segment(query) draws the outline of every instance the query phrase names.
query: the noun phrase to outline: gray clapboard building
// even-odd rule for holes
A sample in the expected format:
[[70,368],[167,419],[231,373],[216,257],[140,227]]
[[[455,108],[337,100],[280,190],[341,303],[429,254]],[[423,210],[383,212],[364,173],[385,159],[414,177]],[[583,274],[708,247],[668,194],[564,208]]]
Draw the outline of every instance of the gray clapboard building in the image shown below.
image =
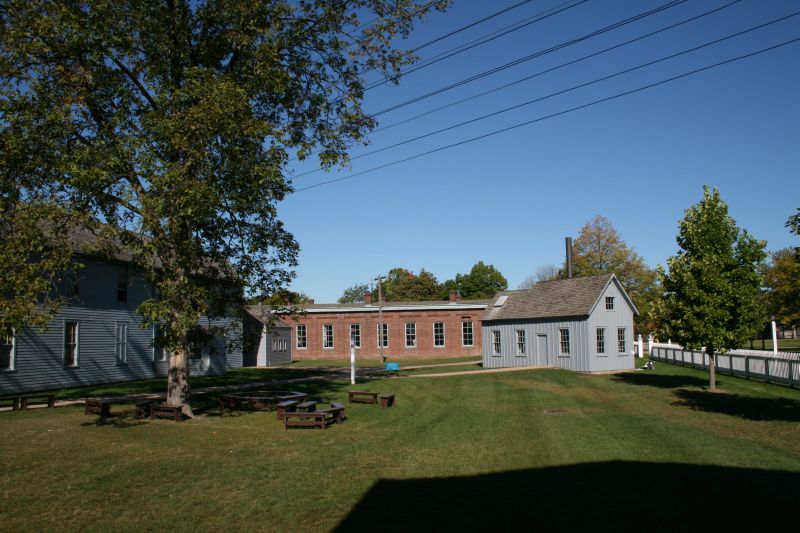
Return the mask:
[[541,282],[529,290],[505,291],[497,294],[482,316],[483,350],[483,364],[485,368],[549,366],[584,372],[596,372],[633,369],[633,316],[639,313],[616,277],[612,274],[606,275]]
[[292,347],[291,328],[286,322],[272,316],[272,323],[268,325],[269,310],[259,306],[251,306],[246,310],[245,323],[245,332],[246,338],[243,365],[247,367],[268,367],[291,363],[293,359],[292,354]]
[[[168,356],[152,343],[157,333],[156,328],[142,328],[136,310],[140,303],[153,295],[153,289],[138,272],[122,260],[107,260],[83,257],[81,261],[83,266],[76,276],[65,276],[66,280],[59,289],[67,298],[67,302],[45,328],[29,328],[0,336],[0,395],[152,378],[167,375]],[[241,336],[241,320],[233,318],[201,319],[201,326],[216,326],[225,332],[205,345],[193,347],[190,353],[190,375],[215,375],[225,373],[227,369],[242,366],[242,353],[236,338]]]

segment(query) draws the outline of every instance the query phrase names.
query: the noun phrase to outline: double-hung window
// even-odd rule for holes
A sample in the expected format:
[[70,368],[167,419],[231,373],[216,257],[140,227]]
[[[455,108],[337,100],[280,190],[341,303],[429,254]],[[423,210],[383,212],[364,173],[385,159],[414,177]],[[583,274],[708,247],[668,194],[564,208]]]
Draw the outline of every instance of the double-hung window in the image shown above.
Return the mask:
[[127,347],[128,327],[128,323],[116,323],[115,342],[115,358],[117,364],[127,364]]
[[434,347],[445,347],[445,326],[444,322],[436,322],[433,324],[434,334]]
[[596,333],[596,350],[598,354],[605,354],[605,328],[597,328]]
[[298,324],[296,327],[296,345],[298,349],[307,349],[307,328],[305,324]]
[[416,347],[416,323],[405,323],[405,346],[408,348]]
[[361,333],[360,324],[350,324],[350,336],[353,348],[361,349]]
[[560,354],[566,356],[570,355],[570,340],[569,329],[563,328],[559,330],[559,336]]
[[13,371],[15,364],[16,340],[13,330],[5,333],[0,333],[0,371]]
[[617,332],[618,348],[618,353],[626,353],[626,332],[625,328],[618,328]]
[[74,367],[78,365],[79,353],[79,323],[76,321],[66,321],[64,327],[63,365],[69,367]]
[[614,297],[606,297],[605,300],[605,305],[607,310],[614,310]]
[[333,324],[323,324],[323,349],[334,349],[334,337]]
[[472,321],[462,321],[462,346],[468,347],[474,345],[473,325]]
[[492,351],[493,355],[501,355],[501,332],[498,330],[492,330]]
[[525,355],[526,351],[526,338],[524,330],[516,330],[516,355]]
[[389,332],[387,323],[377,324],[377,343],[378,347],[388,348],[389,339]]

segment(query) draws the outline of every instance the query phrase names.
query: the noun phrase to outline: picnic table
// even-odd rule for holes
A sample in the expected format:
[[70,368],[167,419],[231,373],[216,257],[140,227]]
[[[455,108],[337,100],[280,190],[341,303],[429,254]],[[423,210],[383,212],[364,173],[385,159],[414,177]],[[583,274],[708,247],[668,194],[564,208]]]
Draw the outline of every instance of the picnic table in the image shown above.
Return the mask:
[[324,430],[330,425],[343,422],[345,418],[344,413],[345,407],[341,404],[333,402],[330,408],[322,410],[302,412],[298,411],[284,413],[284,428],[295,427],[317,427]]
[[270,411],[279,409],[279,404],[289,401],[295,401],[300,402],[306,400],[307,395],[303,393],[292,391],[252,391],[244,393],[231,393],[223,395],[219,398],[220,409],[239,410],[243,409],[262,410],[268,410]]
[[[44,393],[40,393],[38,394],[23,394],[9,395],[0,397],[0,407],[10,407],[14,410],[20,409],[22,410],[27,409],[29,405],[35,404],[47,404],[48,407],[54,407],[55,395]],[[34,402],[31,400],[39,400],[38,402]]]
[[359,403],[378,404],[378,394],[380,394],[376,392],[364,391],[348,391],[348,403]]

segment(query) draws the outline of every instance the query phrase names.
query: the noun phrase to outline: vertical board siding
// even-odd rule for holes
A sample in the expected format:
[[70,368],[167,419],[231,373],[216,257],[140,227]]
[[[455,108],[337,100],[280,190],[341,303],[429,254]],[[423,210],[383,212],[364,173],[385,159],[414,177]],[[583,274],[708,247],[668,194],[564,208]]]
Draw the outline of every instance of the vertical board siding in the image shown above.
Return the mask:
[[[87,261],[82,269],[78,299],[73,299],[58,312],[47,328],[27,328],[17,333],[14,371],[0,371],[0,394],[9,394],[146,379],[167,375],[168,361],[153,361],[152,328],[140,328],[141,318],[135,313],[139,303],[150,296],[141,276],[130,270],[127,302],[116,302],[116,265]],[[242,350],[234,345],[229,352],[224,338],[216,338],[212,353],[206,362],[190,362],[190,373],[194,375],[223,374],[228,367],[242,367]],[[68,321],[78,321],[78,364],[74,367],[64,367],[63,362],[64,324]],[[128,323],[127,362],[117,363],[115,348],[115,331],[117,323]],[[236,319],[226,318],[212,321],[214,325],[231,324],[231,330],[241,329],[241,323]]]
[[[589,364],[586,344],[580,340],[585,339],[587,329],[586,320],[577,320],[573,321],[487,321],[482,324],[483,366],[487,368],[515,367],[520,366],[553,366],[576,371],[589,371]],[[547,365],[537,365],[536,342],[536,335],[546,334],[548,351],[547,358]],[[562,327],[570,330],[570,344],[571,352],[570,356],[559,356],[559,331]],[[524,357],[515,355],[516,351],[516,329],[523,329],[526,333],[526,353]],[[492,355],[492,330],[499,330],[501,334],[501,356]]]
[[[634,333],[633,310],[615,283],[611,283],[606,288],[588,319],[588,334],[586,338],[587,350],[590,355],[590,371],[595,372],[623,370],[629,370],[635,367],[633,353]],[[605,328],[605,354],[597,353],[596,336],[597,327]],[[617,328],[625,328],[625,341],[626,345],[624,354],[618,351]],[[605,297],[614,297],[614,310],[607,310],[605,304]]]
[[[268,367],[291,363],[293,346],[292,347],[291,328],[287,327],[280,327],[264,332],[261,336],[258,352],[257,361],[255,366],[264,367]],[[286,350],[277,349],[273,350],[273,339],[286,344]]]

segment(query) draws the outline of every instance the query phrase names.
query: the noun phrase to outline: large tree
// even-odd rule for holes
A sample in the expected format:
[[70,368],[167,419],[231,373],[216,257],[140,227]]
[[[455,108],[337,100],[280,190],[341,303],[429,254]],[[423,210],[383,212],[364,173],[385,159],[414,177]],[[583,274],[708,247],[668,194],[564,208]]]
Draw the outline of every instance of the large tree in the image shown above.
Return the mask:
[[[434,275],[423,268],[418,275],[411,271],[403,268],[398,267],[390,270],[382,282],[381,290],[383,298],[387,301],[431,301],[439,298],[439,284]],[[376,287],[373,291],[373,300],[378,301],[378,291]]]
[[[611,273],[615,274],[630,296],[640,313],[636,319],[637,327],[650,331],[652,325],[648,318],[650,305],[657,294],[656,271],[648,267],[641,256],[624,242],[608,218],[598,215],[583,226],[578,236],[573,242],[573,275],[577,277],[591,276]],[[566,264],[561,271],[562,277],[567,275]]]
[[763,268],[764,284],[767,289],[765,300],[768,314],[781,324],[787,326],[795,326],[800,324],[800,255],[795,248],[786,248],[770,254],[770,262]]
[[499,291],[507,290],[508,284],[506,279],[497,268],[490,264],[485,264],[481,261],[477,261],[472,267],[469,273],[465,274],[457,274],[453,280],[447,280],[442,286],[445,293],[451,290],[456,290],[462,298],[471,299],[484,299],[489,298]]
[[[3,250],[8,245],[28,260],[26,272],[3,260],[0,278],[12,281],[11,294],[0,292],[4,327],[23,327],[52,315],[58,304],[31,307],[25,282],[36,282],[39,269],[48,281],[34,287],[41,295],[55,272],[67,270],[71,258],[51,243],[63,240],[62,228],[85,227],[114,255],[124,248],[128,259],[157,287],[159,295],[139,307],[145,325],[160,323],[161,341],[170,353],[167,403],[182,406],[189,416],[187,350],[200,317],[241,305],[242,286],[255,294],[272,294],[291,280],[299,246],[277,218],[276,203],[293,190],[284,172],[292,154],[303,159],[316,152],[324,168],[346,161],[348,148],[363,139],[376,122],[361,109],[365,71],[374,70],[392,79],[412,57],[395,48],[394,37],[410,32],[414,19],[446,6],[447,1],[379,0],[295,1],[173,0],[142,2],[127,0],[62,1],[4,0],[0,5],[0,138]],[[25,249],[28,235],[38,240]]]
[[709,358],[709,388],[715,390],[715,356],[721,351],[737,348],[754,337],[763,325],[763,316],[759,295],[761,286],[760,265],[765,258],[765,242],[756,240],[745,231],[738,228],[719,192],[705,187],[703,200],[686,210],[685,217],[681,220],[677,240],[680,249],[676,255],[667,260],[668,272],[658,271],[664,293],[654,308],[658,316],[659,332],[662,338],[670,338],[691,349],[704,348]]
[[368,284],[357,284],[344,290],[343,295],[338,300],[339,303],[363,303],[365,300],[365,295],[370,294],[370,289]]

